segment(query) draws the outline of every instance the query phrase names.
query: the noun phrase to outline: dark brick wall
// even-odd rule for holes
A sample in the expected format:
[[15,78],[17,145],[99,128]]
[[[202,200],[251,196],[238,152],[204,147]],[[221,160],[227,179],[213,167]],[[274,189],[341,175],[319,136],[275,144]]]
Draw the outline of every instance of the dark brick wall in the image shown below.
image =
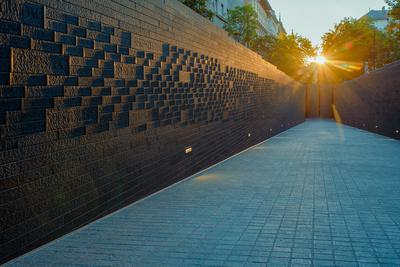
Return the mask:
[[[0,0],[0,262],[3,262],[190,175],[303,121],[305,112],[305,93],[303,88],[254,53],[229,39],[224,32],[176,1],[88,0],[37,0],[28,2],[23,0]],[[187,147],[193,148],[191,154],[184,153]]]
[[400,139],[400,60],[383,68],[365,75],[336,87],[334,91],[334,105],[336,109],[336,119],[346,124],[390,137]]

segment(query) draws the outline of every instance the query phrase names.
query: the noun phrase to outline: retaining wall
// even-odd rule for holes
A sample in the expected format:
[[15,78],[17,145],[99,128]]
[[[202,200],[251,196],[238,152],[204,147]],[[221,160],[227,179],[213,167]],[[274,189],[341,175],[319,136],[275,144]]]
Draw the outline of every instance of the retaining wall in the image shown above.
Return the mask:
[[394,138],[400,139],[400,60],[380,69],[362,76],[356,79],[344,83],[336,87],[334,91],[334,113],[336,120],[352,126]]
[[0,219],[1,227],[0,262],[4,262],[106,214],[197,172],[267,138],[303,121],[305,112],[305,94],[303,88],[256,54],[230,39],[225,33],[175,0],[114,0],[34,0],[29,2],[21,0],[0,0]]

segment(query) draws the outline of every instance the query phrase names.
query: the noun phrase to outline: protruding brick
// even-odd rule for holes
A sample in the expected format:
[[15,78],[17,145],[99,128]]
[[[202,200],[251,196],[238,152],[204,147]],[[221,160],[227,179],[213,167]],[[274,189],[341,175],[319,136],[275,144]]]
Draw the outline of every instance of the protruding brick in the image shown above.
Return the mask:
[[10,73],[10,84],[13,85],[19,85],[38,86],[43,86],[47,85],[48,80],[47,79],[47,75],[35,74],[14,73]]
[[55,41],[59,43],[70,45],[76,46],[76,36],[72,35],[69,35],[60,33],[56,33],[55,36]]
[[94,48],[94,41],[89,39],[83,38],[78,38],[78,43],[76,44],[80,47],[82,47],[92,49]]
[[13,71],[17,73],[47,74],[68,75],[69,69],[68,57],[59,55],[53,55],[38,51],[13,48],[12,52],[13,60]]
[[84,28],[71,25],[68,25],[68,34],[74,35],[80,37],[86,38],[87,36],[87,30]]
[[47,22],[47,28],[56,32],[67,33],[67,23],[48,19]]
[[35,26],[44,28],[44,21],[45,15],[44,6],[42,5],[26,2],[22,4],[21,20],[23,24]]
[[0,33],[4,33],[8,34],[19,35],[21,34],[21,24],[14,22],[2,20],[0,18]]
[[2,19],[14,21],[20,21],[20,16],[21,10],[20,8],[22,0],[4,0],[0,1],[0,19]]
[[52,30],[44,29],[36,27],[25,25],[23,25],[22,32],[23,35],[31,38],[36,40],[53,41],[54,41],[54,33]]
[[37,50],[49,53],[53,53],[60,54],[62,53],[62,45],[56,43],[43,41],[37,40],[32,40],[31,44],[31,48],[34,50]]
[[79,20],[77,16],[72,15],[63,13],[51,8],[49,8],[46,10],[46,14],[48,18],[62,22],[64,22],[68,24],[75,25],[77,26],[79,24],[78,22]]

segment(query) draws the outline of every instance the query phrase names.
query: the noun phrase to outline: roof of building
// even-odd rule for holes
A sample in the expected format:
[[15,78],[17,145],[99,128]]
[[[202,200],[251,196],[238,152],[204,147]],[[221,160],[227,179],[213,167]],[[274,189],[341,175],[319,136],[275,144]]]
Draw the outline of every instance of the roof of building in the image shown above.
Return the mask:
[[367,17],[373,20],[387,20],[389,16],[388,17],[389,11],[390,10],[383,9],[381,10],[371,10],[365,15],[362,17]]

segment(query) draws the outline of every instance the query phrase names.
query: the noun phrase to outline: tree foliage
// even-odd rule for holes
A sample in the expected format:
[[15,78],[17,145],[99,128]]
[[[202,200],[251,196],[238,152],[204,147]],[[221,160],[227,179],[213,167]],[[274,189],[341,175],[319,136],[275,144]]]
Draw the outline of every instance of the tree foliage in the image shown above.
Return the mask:
[[261,55],[264,59],[277,66],[281,70],[296,79],[302,79],[307,58],[316,56],[317,50],[312,44],[310,40],[299,35],[293,33],[288,35],[284,34],[281,34],[277,37],[269,35],[258,37],[253,44],[252,49]]
[[369,19],[364,19],[345,18],[339,23],[335,25],[334,29],[325,34],[322,39],[322,44],[323,54],[327,56],[331,61],[333,70],[341,79],[351,79],[360,75],[364,72],[364,65],[367,64],[370,69],[374,69],[380,67],[389,62],[395,60],[395,55],[392,51],[396,51],[395,42],[388,33],[377,30]]
[[[388,5],[390,8],[389,16],[393,19],[393,23],[396,23],[395,21],[398,20],[400,20],[400,0],[385,0],[385,1]],[[398,22],[397,22],[398,25],[400,23]]]
[[299,78],[299,70],[303,69],[305,65],[305,58],[316,55],[316,50],[308,39],[296,34],[289,34],[291,35],[282,34],[277,37],[270,35],[259,36],[257,33],[257,14],[254,10],[251,5],[245,5],[229,11],[225,29],[233,38],[261,55],[266,60],[275,65],[281,70],[295,78]]
[[231,36],[239,42],[248,47],[252,45],[252,43],[257,37],[257,14],[254,10],[251,5],[247,4],[248,5],[238,6],[233,9],[228,11],[227,19],[224,28],[229,34]]
[[386,0],[386,2],[389,6],[390,7],[389,18],[390,16],[389,24],[387,30],[389,34],[389,36],[391,40],[390,44],[393,52],[392,59],[400,59],[400,0]]
[[212,11],[207,8],[207,0],[178,0],[190,8],[204,17],[211,19],[213,16],[214,15]]

